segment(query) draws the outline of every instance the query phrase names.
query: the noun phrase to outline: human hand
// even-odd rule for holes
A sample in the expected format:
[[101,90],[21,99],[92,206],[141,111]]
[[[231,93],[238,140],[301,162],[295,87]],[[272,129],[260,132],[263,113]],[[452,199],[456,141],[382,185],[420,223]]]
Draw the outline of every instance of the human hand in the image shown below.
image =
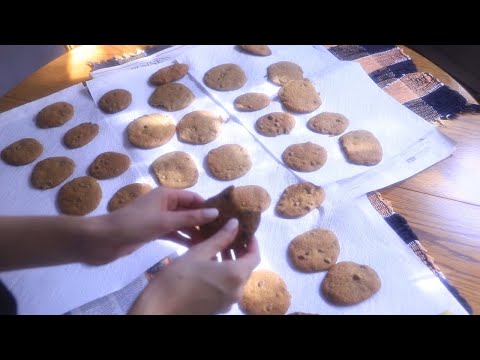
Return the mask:
[[132,252],[149,241],[162,237],[174,240],[179,239],[172,236],[178,229],[188,234],[191,233],[193,228],[198,225],[202,225],[215,219],[218,215],[218,209],[197,209],[205,201],[195,193],[187,191],[159,187],[140,197],[130,204],[109,214],[92,219],[99,234],[91,239],[85,239],[82,243],[82,250],[84,254],[84,262],[93,265],[98,265],[107,263]]
[[214,314],[226,312],[232,304],[238,302],[244,285],[253,270],[260,263],[260,255],[255,237],[251,240],[244,254],[235,260],[228,260],[221,262],[212,259],[218,253],[225,249],[233,242],[238,230],[238,223],[237,219],[231,219],[223,228],[213,236],[203,242],[193,246],[183,255],[175,260],[165,268],[160,271],[137,299],[130,312],[137,315],[158,314]]

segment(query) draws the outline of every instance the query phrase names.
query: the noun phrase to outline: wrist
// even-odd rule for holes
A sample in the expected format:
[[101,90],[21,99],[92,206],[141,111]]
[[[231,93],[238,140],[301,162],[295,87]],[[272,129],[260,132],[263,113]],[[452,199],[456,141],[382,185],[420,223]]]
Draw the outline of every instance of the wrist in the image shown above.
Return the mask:
[[161,289],[151,290],[152,285],[150,283],[138,297],[134,304],[132,306],[128,313],[130,315],[169,315],[173,313],[168,310],[166,305],[168,300],[163,298],[161,294]]
[[107,216],[99,216],[95,217],[81,218],[82,222],[80,226],[80,231],[77,232],[78,235],[75,240],[75,250],[79,258],[78,261],[90,264],[99,264],[103,261],[99,261],[95,258],[102,253],[101,249],[110,248],[109,243],[114,237],[114,230],[107,218]]

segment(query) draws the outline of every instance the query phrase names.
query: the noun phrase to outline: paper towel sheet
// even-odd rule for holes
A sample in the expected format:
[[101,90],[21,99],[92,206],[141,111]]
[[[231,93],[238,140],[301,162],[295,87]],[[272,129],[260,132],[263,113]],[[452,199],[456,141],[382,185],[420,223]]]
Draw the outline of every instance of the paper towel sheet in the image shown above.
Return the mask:
[[[159,156],[172,151],[180,150],[189,153],[194,159],[200,174],[198,184],[188,189],[197,192],[206,198],[216,194],[228,186],[257,185],[264,187],[269,193],[272,199],[271,207],[262,215],[262,220],[256,236],[260,241],[260,247],[262,254],[268,254],[269,262],[277,268],[284,260],[283,256],[276,253],[275,240],[281,238],[292,238],[300,231],[306,231],[315,226],[318,216],[318,211],[314,211],[302,218],[295,220],[285,220],[274,215],[274,207],[285,187],[298,182],[298,178],[267,153],[259,142],[240,124],[229,119],[222,126],[221,135],[211,143],[204,145],[190,145],[178,141],[176,135],[164,146],[156,149],[146,150],[133,148],[125,142],[125,144],[136,163],[146,182],[156,184],[149,171],[150,164]],[[125,88],[134,94],[135,104],[131,110],[112,115],[108,120],[117,135],[121,137],[130,121],[141,115],[160,112],[148,105],[148,98],[154,88],[147,84],[148,77],[159,68],[171,63],[165,63],[147,68],[142,68],[100,77],[88,82],[89,89],[96,102],[106,91],[120,87]],[[230,181],[220,181],[210,176],[206,170],[205,159],[210,150],[223,144],[237,143],[247,149],[252,159],[253,166],[249,172],[241,178]],[[196,96],[196,100],[189,106],[183,110],[170,113],[177,123],[183,115],[192,111],[202,109],[212,111],[227,119],[228,115],[197,86],[196,82],[186,76],[179,82],[189,87]]]
[[[320,286],[327,272],[307,274],[296,271],[287,262],[286,254],[290,239],[285,236],[270,240],[269,253],[263,252],[263,259],[259,268],[273,270],[280,274],[286,283],[292,297],[288,314],[295,311],[324,315],[377,315],[381,314],[404,315],[414,315],[418,314],[437,315],[447,310],[454,314],[467,315],[467,313],[436,276],[420,260],[397,235],[371,205],[365,195],[353,201],[339,206],[330,202],[323,205],[317,226],[331,230],[337,235],[340,245],[340,254],[338,261],[351,261],[370,266],[378,273],[382,284],[381,289],[374,296],[359,304],[351,306],[335,306],[326,302],[320,292]],[[243,314],[235,304],[229,313],[234,315]]]
[[[185,145],[174,138],[166,145],[156,150],[134,150],[136,160],[146,165],[140,171],[146,173],[149,164],[159,155],[174,150],[188,151],[194,158],[201,173],[199,181],[192,189],[206,197],[215,194],[228,185],[237,185],[257,184],[268,190],[272,198],[272,205],[262,216],[262,221],[257,233],[262,259],[259,268],[267,268],[277,272],[284,278],[292,294],[292,304],[289,311],[302,311],[326,314],[371,314],[375,313],[406,314],[422,313],[436,314],[448,309],[460,313],[466,313],[427,267],[423,265],[403,242],[388,226],[369,204],[365,198],[359,206],[338,202],[336,197],[328,195],[331,187],[327,187],[327,198],[321,208],[300,219],[290,220],[278,218],[274,213],[274,207],[285,187],[298,181],[294,174],[263,151],[261,145],[240,125],[233,121],[229,121],[223,125],[223,133],[218,139],[208,145]],[[287,246],[291,239],[300,234],[317,227],[324,227],[333,230],[339,238],[341,249],[340,261],[347,260],[368,264],[378,271],[384,283],[381,291],[371,300],[353,307],[338,307],[327,304],[319,295],[319,285],[325,273],[307,275],[294,271],[287,262]],[[90,91],[96,100],[105,92],[114,88],[123,87],[135,94],[137,111],[132,109],[133,114],[120,113],[112,116],[109,122],[120,134],[132,119],[142,114],[156,111],[149,107],[147,100],[152,90],[147,83],[148,76],[159,68],[168,64],[161,65],[103,76],[88,83]],[[223,143],[237,143],[247,148],[253,158],[253,168],[242,178],[227,182],[212,179],[205,173],[202,163],[208,151]],[[221,109],[203,94],[195,82],[186,77],[179,81],[189,87],[198,99],[186,109],[171,113],[177,121],[186,113],[195,109],[206,109],[220,113]],[[234,306],[229,314],[240,314],[238,307]],[[404,301],[406,295],[410,300]]]
[[[383,159],[378,166],[409,147],[435,128],[386,94],[374,83],[357,63],[336,61],[332,57],[326,50],[320,51],[311,46],[290,46],[272,47],[273,55],[265,57],[253,56],[239,52],[234,46],[199,46],[185,52],[177,61],[189,65],[191,74],[218,103],[223,105],[227,111],[241,121],[280,161],[283,151],[291,144],[310,141],[324,147],[328,154],[327,163],[319,170],[311,173],[295,172],[299,177],[320,185],[325,185],[360,174],[372,168],[347,163],[338,143],[339,136],[330,136],[318,134],[309,130],[306,125],[311,117],[324,111],[344,114],[351,121],[347,131],[364,129],[370,131],[380,140],[384,154]],[[266,77],[266,70],[269,65],[282,60],[289,60],[302,66],[305,78],[311,79],[321,96],[322,104],[318,110],[308,114],[295,114],[296,126],[290,134],[273,137],[265,137],[257,133],[254,127],[258,118],[271,112],[285,111],[276,93],[280,87],[270,83]],[[210,68],[225,63],[235,63],[240,65],[247,75],[249,81],[239,90],[224,92],[213,90],[203,85],[203,76]],[[272,102],[267,108],[254,112],[237,112],[232,104],[236,97],[247,92],[261,92],[270,96]]]
[[[101,114],[94,105],[85,87],[80,84],[39,100],[0,114],[0,149],[24,137],[34,137],[43,144],[44,150],[40,157],[31,164],[18,167],[8,165],[0,160],[0,215],[59,215],[56,205],[56,196],[61,186],[48,190],[37,190],[30,185],[30,176],[35,164],[39,161],[52,156],[68,156],[76,162],[75,172],[67,181],[79,176],[85,176],[89,165],[97,155],[105,151],[113,151],[126,152],[122,142],[113,136],[110,128]],[[13,293],[18,300],[18,310],[20,314],[61,314],[87,302],[122,288],[148,268],[178,248],[170,243],[153,242],[136,252],[134,256],[129,256],[104,266],[94,267],[81,264],[74,264],[0,273],[0,278]],[[47,129],[37,129],[34,120],[36,115],[43,107],[57,101],[68,101],[75,107],[75,116],[62,127]],[[100,124],[100,132],[92,142],[81,148],[72,150],[65,147],[61,142],[65,131],[83,122],[92,122]],[[109,199],[122,186],[139,180],[141,173],[133,166],[119,178],[99,181],[103,194],[102,203],[89,216],[104,214]]]

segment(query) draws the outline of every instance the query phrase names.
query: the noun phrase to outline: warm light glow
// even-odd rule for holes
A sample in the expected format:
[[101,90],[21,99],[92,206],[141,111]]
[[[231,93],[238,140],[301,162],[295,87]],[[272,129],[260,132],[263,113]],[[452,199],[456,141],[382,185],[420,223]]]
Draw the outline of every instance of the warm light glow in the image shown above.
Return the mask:
[[72,50],[68,53],[69,59],[67,66],[67,71],[69,79],[77,82],[85,80],[85,75],[90,73],[91,68],[88,64],[91,62],[99,61],[103,52],[102,46],[98,45],[82,45]]

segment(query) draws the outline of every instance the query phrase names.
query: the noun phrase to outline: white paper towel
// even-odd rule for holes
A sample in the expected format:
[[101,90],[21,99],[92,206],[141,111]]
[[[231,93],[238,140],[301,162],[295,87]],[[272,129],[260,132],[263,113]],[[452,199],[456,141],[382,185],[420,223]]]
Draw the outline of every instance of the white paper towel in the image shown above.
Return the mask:
[[[48,190],[37,190],[30,185],[30,175],[37,162],[51,156],[68,156],[76,162],[75,172],[67,181],[79,176],[85,176],[89,165],[97,155],[105,151],[113,151],[126,152],[121,141],[115,136],[102,115],[94,105],[85,87],[80,84],[39,100],[0,114],[0,149],[24,137],[34,137],[43,144],[44,150],[40,157],[32,164],[18,167],[8,165],[0,160],[0,215],[59,215],[56,205],[56,195],[61,186]],[[170,243],[153,242],[136,252],[134,256],[125,257],[105,266],[93,267],[81,264],[73,264],[7,272],[0,273],[0,278],[13,293],[18,300],[18,310],[20,314],[61,314],[87,302],[122,288],[148,268],[178,248]],[[75,117],[62,127],[47,129],[37,129],[34,120],[36,115],[43,107],[57,101],[68,101],[75,107]],[[66,131],[83,122],[93,122],[99,124],[100,132],[92,142],[81,148],[72,150],[65,148],[61,141]],[[139,181],[141,175],[133,165],[122,177],[99,181],[103,194],[102,203],[89,216],[104,214],[109,199],[119,188],[129,183]]]
[[[319,218],[318,226],[330,229],[337,235],[340,245],[340,255],[338,261],[351,261],[368,265],[377,271],[382,283],[380,291],[369,299],[359,304],[351,306],[336,306],[328,304],[321,295],[320,285],[327,272],[309,274],[301,273],[289,267],[286,257],[289,239],[285,237],[274,239],[275,254],[268,254],[268,259],[263,260],[260,268],[272,269],[279,273],[285,281],[292,296],[289,313],[297,311],[325,315],[339,315],[346,314],[353,315],[384,314],[407,315],[420,314],[437,315],[447,310],[454,314],[468,314],[438,279],[405,244],[371,205],[365,195],[350,203],[339,206],[328,203],[323,206],[322,214]],[[242,314],[236,304],[229,314]],[[280,260],[273,263],[268,262],[271,256]]]
[[[347,163],[338,143],[339,136],[330,136],[318,134],[309,130],[306,125],[311,117],[324,111],[344,114],[351,122],[346,132],[361,129],[371,131],[380,141],[384,154],[383,159],[378,166],[414,144],[428,133],[435,130],[434,126],[425,121],[386,94],[374,83],[357,63],[336,61],[332,59],[333,55],[309,46],[272,47],[273,55],[266,57],[252,56],[238,51],[233,45],[228,46],[199,46],[185,52],[176,61],[190,65],[190,73],[209,94],[231,114],[241,121],[280,161],[283,151],[291,144],[310,141],[324,147],[328,154],[327,163],[319,170],[311,173],[295,172],[299,177],[320,185],[325,185],[360,174],[373,168]],[[276,95],[280,87],[273,84],[266,79],[266,69],[269,65],[282,60],[292,61],[303,67],[304,77],[311,80],[321,95],[322,103],[319,109],[309,114],[295,114],[296,126],[290,134],[273,137],[265,137],[257,133],[254,127],[258,118],[271,112],[284,111],[283,106]],[[247,75],[248,81],[241,89],[225,92],[213,90],[203,85],[203,76],[210,68],[225,63],[235,63],[240,65]],[[236,97],[247,92],[261,92],[270,96],[272,102],[267,108],[254,112],[237,112],[232,104]]]
[[[212,143],[203,146],[182,144],[175,137],[166,145],[156,150],[134,150],[137,161],[145,165],[140,172],[148,172],[148,165],[159,155],[174,150],[185,150],[194,157],[201,173],[199,181],[192,189],[206,197],[215,194],[228,185],[241,185],[254,184],[262,186],[268,190],[272,198],[272,205],[262,216],[262,221],[257,233],[262,259],[259,268],[267,268],[278,272],[285,280],[293,296],[290,311],[302,311],[326,314],[358,314],[377,313],[410,314],[419,313],[436,314],[446,310],[466,313],[429,269],[422,264],[370,205],[353,206],[344,202],[337,207],[337,198],[329,195],[320,209],[302,218],[293,220],[282,219],[274,215],[274,207],[285,187],[298,181],[294,174],[265,152],[260,143],[240,125],[233,121],[229,121],[223,125],[222,135]],[[325,274],[302,274],[292,269],[287,262],[287,245],[293,237],[316,227],[325,227],[334,231],[339,238],[341,249],[340,259],[368,264],[378,271],[384,283],[381,291],[372,299],[353,307],[337,307],[327,304],[319,294],[319,285]],[[136,95],[137,111],[132,115],[120,113],[112,116],[110,123],[121,133],[134,117],[156,111],[148,105],[147,100],[153,89],[147,83],[148,78],[153,72],[169,63],[103,76],[88,83],[90,91],[96,100],[108,90],[122,86]],[[224,182],[210,178],[204,171],[201,165],[208,151],[223,143],[237,143],[247,148],[253,158],[253,167],[247,175],[234,181]],[[186,77],[179,81],[189,87],[198,99],[186,109],[172,113],[177,122],[186,113],[195,109],[206,109],[220,113],[221,109],[206,96],[193,80]],[[238,306],[234,306],[229,313],[239,314]],[[410,297],[408,301],[402,300],[406,296]]]
[[[222,126],[221,135],[214,141],[205,145],[192,145],[179,142],[176,136],[169,142],[160,148],[148,150],[137,149],[125,144],[144,177],[145,181],[156,184],[149,172],[149,166],[157,157],[171,151],[180,150],[189,153],[194,159],[200,174],[198,184],[188,189],[199,193],[206,198],[218,193],[229,185],[241,186],[254,184],[264,187],[269,193],[272,199],[271,207],[262,215],[261,225],[257,231],[257,237],[260,241],[260,248],[263,254],[270,254],[264,258],[274,267],[278,267],[284,260],[282,255],[278,255],[275,246],[275,239],[284,238],[292,238],[301,230],[306,231],[312,228],[317,221],[319,211],[314,211],[302,218],[295,220],[289,220],[281,219],[274,215],[274,208],[281,194],[286,187],[299,181],[296,176],[267,153],[259,142],[240,124],[229,119]],[[148,77],[160,67],[168,66],[169,62],[158,65],[132,70],[111,75],[105,75],[88,82],[89,89],[96,102],[106,91],[120,87],[125,88],[134,94],[135,107],[127,111],[112,115],[108,119],[109,123],[117,134],[123,134],[130,121],[141,115],[153,113],[160,111],[149,106],[147,100],[154,88],[147,84]],[[205,158],[210,150],[223,144],[234,143],[239,144],[247,149],[252,159],[252,169],[243,177],[230,181],[220,181],[210,176],[205,169]],[[197,86],[196,82],[186,76],[180,82],[192,90],[196,97],[195,101],[184,110],[169,113],[178,122],[184,114],[198,109],[210,110],[228,119],[228,115]]]

